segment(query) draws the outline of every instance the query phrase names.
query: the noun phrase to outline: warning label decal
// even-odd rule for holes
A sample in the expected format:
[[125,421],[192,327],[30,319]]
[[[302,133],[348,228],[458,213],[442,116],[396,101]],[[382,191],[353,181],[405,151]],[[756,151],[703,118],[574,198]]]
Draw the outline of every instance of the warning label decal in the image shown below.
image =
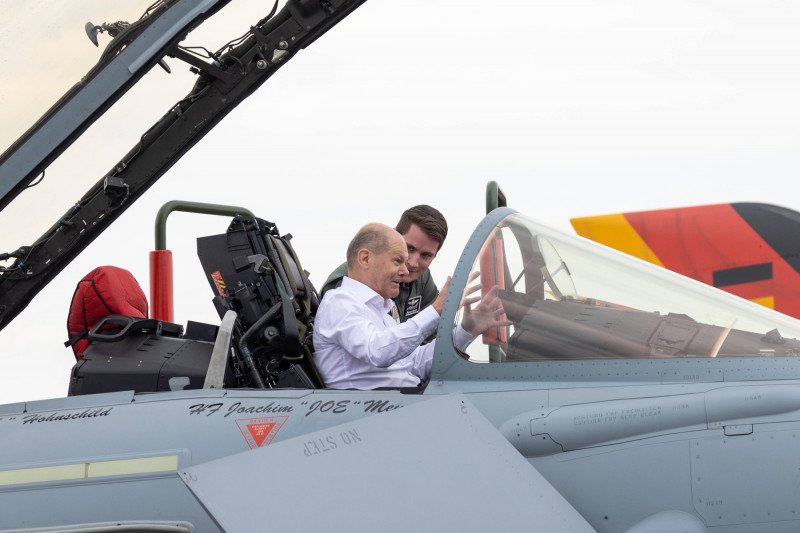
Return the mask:
[[216,271],[211,274],[211,277],[221,297],[224,298],[226,297],[225,293],[226,285],[223,279],[220,271]]
[[270,417],[245,419],[237,419],[236,423],[248,444],[251,449],[267,444],[271,443],[289,417],[287,416]]

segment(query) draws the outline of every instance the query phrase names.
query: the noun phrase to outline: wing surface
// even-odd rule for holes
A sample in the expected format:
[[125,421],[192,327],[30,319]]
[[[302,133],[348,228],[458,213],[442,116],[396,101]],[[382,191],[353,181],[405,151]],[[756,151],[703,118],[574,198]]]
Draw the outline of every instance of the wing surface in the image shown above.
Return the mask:
[[[392,412],[358,420],[182,470],[180,474],[193,493],[226,532],[253,531],[255,527],[273,530],[374,530],[391,531],[426,530],[583,532],[595,531],[528,461],[522,457],[485,417],[462,395],[449,395],[417,403]],[[288,512],[302,502],[303,512]]]

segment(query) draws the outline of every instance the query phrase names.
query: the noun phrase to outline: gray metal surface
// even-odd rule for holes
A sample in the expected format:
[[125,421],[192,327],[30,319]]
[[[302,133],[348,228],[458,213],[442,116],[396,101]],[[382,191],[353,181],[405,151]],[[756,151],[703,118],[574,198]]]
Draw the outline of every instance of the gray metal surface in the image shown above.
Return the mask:
[[223,317],[217,335],[205,381],[203,387],[204,389],[215,388],[222,388],[224,380],[225,368],[230,349],[231,337],[236,318],[236,314],[233,310],[228,310]]
[[666,511],[652,515],[633,527],[627,530],[626,533],[703,533],[709,531],[701,521],[691,514],[678,511]]
[[[737,524],[752,524],[755,529],[759,523],[797,520],[800,510],[797,489],[800,485],[800,455],[797,450],[800,443],[800,430],[783,431],[763,431],[744,436],[720,436],[713,438],[692,440],[691,447],[692,488],[695,511],[710,527]],[[755,496],[770,494],[768,499]]]
[[[529,463],[525,461],[463,395],[452,395],[421,402],[381,416],[353,421],[266,447],[181,470],[183,480],[228,533],[252,531],[267,527],[276,530],[364,530],[399,531],[415,530],[504,531],[594,531],[589,525]],[[267,501],[274,510],[296,508],[300,499],[308,504],[307,512],[247,512],[242,509],[261,509]]]

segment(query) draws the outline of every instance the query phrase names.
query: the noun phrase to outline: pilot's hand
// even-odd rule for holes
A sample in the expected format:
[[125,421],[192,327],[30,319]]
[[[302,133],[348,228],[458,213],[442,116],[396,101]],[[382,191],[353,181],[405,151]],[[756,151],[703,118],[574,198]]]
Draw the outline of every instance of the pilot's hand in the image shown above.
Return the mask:
[[441,315],[451,280],[451,276],[448,276],[446,281],[439,293],[437,297],[431,305],[437,312],[441,317]]
[[467,283],[467,289],[466,289],[459,306],[459,309],[463,307],[466,301],[466,297],[480,290],[482,285],[480,283],[473,285],[472,284],[480,275],[480,271],[472,271]]
[[[501,300],[497,295],[499,288],[496,284],[482,297],[475,297],[464,300],[464,316],[461,324],[465,331],[474,336],[476,336],[494,327],[502,327],[512,325],[511,321],[498,319],[504,314]],[[472,305],[476,303],[478,304],[473,309]]]

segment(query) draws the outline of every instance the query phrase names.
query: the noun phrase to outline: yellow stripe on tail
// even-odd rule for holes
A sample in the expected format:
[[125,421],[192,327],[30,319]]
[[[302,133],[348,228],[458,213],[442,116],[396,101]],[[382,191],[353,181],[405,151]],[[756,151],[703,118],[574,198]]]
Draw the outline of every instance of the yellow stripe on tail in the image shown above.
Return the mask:
[[622,214],[596,216],[572,218],[570,221],[577,234],[584,237],[660,266],[664,266],[656,255],[628,222]]

